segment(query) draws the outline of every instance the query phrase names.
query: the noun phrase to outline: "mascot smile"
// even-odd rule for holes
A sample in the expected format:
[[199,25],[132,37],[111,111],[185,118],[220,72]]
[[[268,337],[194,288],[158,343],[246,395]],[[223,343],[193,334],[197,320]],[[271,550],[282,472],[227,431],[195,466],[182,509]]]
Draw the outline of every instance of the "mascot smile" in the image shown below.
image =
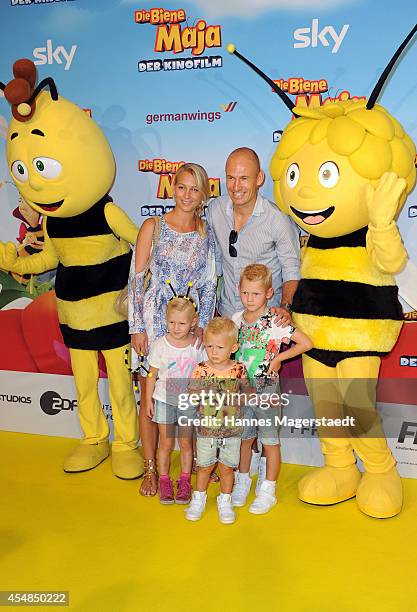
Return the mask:
[[[310,236],[302,254],[301,279],[292,304],[294,323],[312,339],[314,347],[303,358],[303,369],[306,383],[317,417],[341,418],[351,415],[355,424],[352,428],[332,431],[322,426],[319,431],[325,465],[308,473],[299,483],[299,497],[304,502],[320,505],[334,504],[355,497],[360,510],[371,517],[388,518],[401,512],[403,496],[401,480],[376,411],[376,386],[382,357],[392,350],[404,322],[394,275],[404,267],[408,258],[396,224],[396,219],[415,182],[415,145],[396,119],[376,101],[384,83],[398,58],[416,32],[415,26],[394,55],[368,99],[333,102],[318,108],[295,107],[290,99],[277,85],[230,45],[227,49],[249,65],[272,86],[295,117],[284,131],[271,163],[275,198],[281,210],[292,217]],[[363,462],[365,472],[362,477],[356,465],[355,453]]]

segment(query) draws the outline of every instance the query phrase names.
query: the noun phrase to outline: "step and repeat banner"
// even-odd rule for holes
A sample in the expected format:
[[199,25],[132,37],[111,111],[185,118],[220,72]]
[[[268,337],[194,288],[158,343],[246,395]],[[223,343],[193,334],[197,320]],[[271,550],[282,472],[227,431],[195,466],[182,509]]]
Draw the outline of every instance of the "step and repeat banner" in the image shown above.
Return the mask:
[[[149,216],[160,215],[172,208],[172,178],[179,167],[188,160],[203,165],[209,173],[212,197],[225,194],[224,167],[226,156],[239,145],[255,148],[268,175],[262,193],[273,200],[268,165],[290,115],[269,87],[225,49],[230,41],[273,79],[300,105],[315,107],[337,100],[367,97],[395,49],[416,22],[417,11],[414,0],[402,0],[400,5],[387,0],[196,0],[179,4],[129,0],[3,0],[0,9],[1,28],[0,81],[7,83],[12,77],[12,63],[25,56],[37,64],[39,80],[52,75],[61,94],[86,110],[101,127],[111,144],[117,163],[117,177],[110,195],[139,226]],[[24,279],[0,270],[0,425],[1,429],[73,437],[80,437],[68,349],[64,346],[57,322],[54,292],[54,272]],[[417,477],[417,314],[416,309],[417,265],[417,195],[411,193],[398,221],[411,263],[401,283],[406,324],[391,356],[382,365],[379,409],[389,425],[389,438],[403,475]],[[5,142],[11,110],[1,95],[0,108],[0,240],[15,242],[22,258],[42,250],[42,219],[22,201],[10,178],[5,155]],[[415,69],[417,48],[415,44],[403,57],[379,100],[396,116],[412,139],[417,140],[417,78]],[[316,464],[321,458],[316,431],[294,426],[283,439],[284,457],[289,462]],[[311,407],[303,387],[295,383],[292,392],[300,413],[311,414]],[[105,367],[101,362],[100,392],[106,413],[111,422]],[[284,370],[283,375],[302,378],[299,361]]]

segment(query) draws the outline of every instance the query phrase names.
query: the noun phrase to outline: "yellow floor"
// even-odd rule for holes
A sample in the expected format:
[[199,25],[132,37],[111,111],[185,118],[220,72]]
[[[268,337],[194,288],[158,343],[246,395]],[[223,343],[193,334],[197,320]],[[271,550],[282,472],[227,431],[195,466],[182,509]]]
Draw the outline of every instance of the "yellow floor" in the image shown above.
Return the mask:
[[197,611],[368,612],[416,612],[415,588],[417,573],[417,480],[404,480],[406,503],[401,516],[385,521],[373,520],[359,513],[353,500],[337,506],[322,508],[305,505],[296,499],[296,482],[308,468],[284,465],[279,484],[279,504],[267,516],[254,516],[239,508],[237,522],[230,526],[219,524],[215,504],[218,485],[210,485],[208,507],[202,521],[195,523],[185,521],[181,506],[161,506],[157,499],[145,499],[138,495],[139,481],[122,481],[111,475],[109,459],[91,472],[69,476],[61,471],[61,460],[74,444],[74,440],[0,432],[0,479],[2,490],[0,505],[0,590],[69,590],[70,609],[78,611]]

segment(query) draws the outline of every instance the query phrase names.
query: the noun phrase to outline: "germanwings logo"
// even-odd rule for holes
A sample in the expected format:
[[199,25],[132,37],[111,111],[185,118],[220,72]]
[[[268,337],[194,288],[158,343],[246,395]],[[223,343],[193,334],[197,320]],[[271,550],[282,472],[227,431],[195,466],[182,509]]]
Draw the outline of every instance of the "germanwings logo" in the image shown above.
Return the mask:
[[[221,119],[223,115],[218,111],[210,111],[210,112],[198,110],[194,112],[172,113],[147,114],[145,120],[148,125],[165,122],[192,121],[205,121],[212,123]],[[226,113],[233,112],[237,104],[237,101],[232,101],[225,105],[221,103],[220,108]]]
[[229,102],[229,104],[225,105],[222,104],[220,105],[223,111],[226,112],[232,112],[236,106],[237,102],[236,101],[234,102]]
[[222,114],[218,111],[210,111],[208,112],[199,110],[195,112],[173,113],[150,114],[146,115],[146,122],[148,125],[156,123],[168,122],[191,121],[206,121],[210,123],[222,119]]

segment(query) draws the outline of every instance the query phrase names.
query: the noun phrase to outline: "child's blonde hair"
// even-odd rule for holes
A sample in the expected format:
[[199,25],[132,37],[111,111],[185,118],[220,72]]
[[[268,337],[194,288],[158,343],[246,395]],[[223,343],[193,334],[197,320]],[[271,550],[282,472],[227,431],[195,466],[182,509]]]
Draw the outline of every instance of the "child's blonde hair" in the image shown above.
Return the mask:
[[204,331],[204,341],[206,341],[207,334],[211,334],[215,335],[224,334],[228,336],[231,342],[237,343],[238,339],[238,328],[235,323],[231,320],[227,318],[223,317],[215,317],[209,321]]
[[262,282],[266,291],[272,287],[272,273],[270,269],[266,266],[262,264],[250,264],[243,269],[240,276],[240,285],[243,279],[253,282]]
[[188,314],[190,321],[196,317],[198,317],[195,307],[192,301],[184,297],[177,297],[179,296],[173,298],[169,301],[167,305],[166,310],[167,318],[171,311],[175,311]]

